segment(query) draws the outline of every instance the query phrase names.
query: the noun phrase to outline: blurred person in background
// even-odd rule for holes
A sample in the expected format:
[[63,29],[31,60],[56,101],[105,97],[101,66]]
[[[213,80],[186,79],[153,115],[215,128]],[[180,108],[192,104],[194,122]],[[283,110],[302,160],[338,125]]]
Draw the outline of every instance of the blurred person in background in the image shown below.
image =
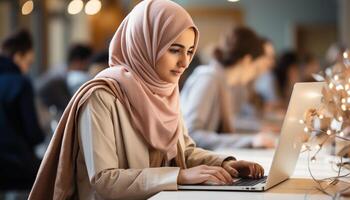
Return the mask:
[[30,33],[25,30],[21,30],[6,38],[1,44],[0,61],[0,190],[29,190],[35,180],[36,174],[40,164],[40,160],[35,154],[35,147],[44,140],[44,134],[38,122],[36,110],[34,104],[34,95],[32,85],[30,79],[26,76],[34,59],[33,45]]
[[86,82],[91,79],[91,78],[87,72],[88,68],[89,59],[91,58],[92,54],[92,50],[89,46],[80,44],[79,44],[72,46],[72,47],[69,52],[68,59],[68,65],[67,80],[67,85],[71,95],[72,96],[79,88],[82,85]]
[[301,61],[301,81],[304,82],[311,82],[316,81],[313,76],[313,74],[316,74],[320,72],[321,70],[320,62],[319,61],[313,54],[309,53],[308,53],[304,55]]
[[265,38],[262,38],[264,53],[257,61],[258,73],[258,77],[254,82],[254,89],[259,96],[262,100],[263,106],[263,111],[266,112],[273,110],[273,108],[277,106],[278,104],[278,98],[276,92],[275,80],[273,74],[273,68],[275,67],[276,61],[275,49],[271,41]]
[[81,44],[76,44],[71,47],[69,51],[67,61],[68,65],[65,71],[60,73],[48,73],[44,75],[41,79],[37,90],[41,101],[44,106],[48,109],[52,116],[52,118],[58,121],[63,112],[74,93],[79,87],[91,78],[87,72],[89,60],[92,54],[92,50],[89,46]]
[[343,61],[343,53],[346,49],[345,45],[338,43],[333,43],[327,50],[325,57],[327,66],[331,66],[337,63],[339,63]]
[[297,53],[294,51],[284,51],[280,56],[277,61],[276,67],[275,67],[274,71],[274,75],[276,80],[277,86],[277,93],[279,96],[283,108],[287,108],[287,107],[292,90],[295,83],[300,81],[301,80],[300,76],[299,59]]
[[[327,50],[325,57],[326,63],[326,67],[333,68],[335,68],[336,71],[340,70],[343,66],[343,53],[346,49],[346,46],[340,43],[333,43]],[[327,73],[327,70],[326,71]]]
[[[209,149],[249,147],[271,147],[273,142],[267,139],[262,139],[261,135],[255,135],[251,136],[238,134],[233,134],[238,124],[232,124],[233,115],[238,113],[244,101],[242,96],[245,88],[256,76],[257,70],[255,63],[256,59],[263,54],[263,48],[262,43],[254,31],[246,27],[234,27],[223,37],[221,42],[214,52],[214,58],[209,65],[198,66],[187,80],[181,92],[181,101],[183,115],[191,136],[196,142],[198,146]],[[231,94],[235,95],[232,102]],[[233,114],[232,110],[235,110]]]
[[196,67],[201,65],[201,61],[199,56],[197,55],[199,54],[197,54],[193,56],[193,60],[192,61],[189,65],[188,67],[184,72],[180,78],[179,83],[179,87],[180,91],[181,91],[185,83],[190,76],[192,74]]
[[98,73],[105,69],[109,67],[108,60],[109,60],[109,56],[108,51],[102,51],[93,55],[88,66],[88,73],[91,78],[95,77]]

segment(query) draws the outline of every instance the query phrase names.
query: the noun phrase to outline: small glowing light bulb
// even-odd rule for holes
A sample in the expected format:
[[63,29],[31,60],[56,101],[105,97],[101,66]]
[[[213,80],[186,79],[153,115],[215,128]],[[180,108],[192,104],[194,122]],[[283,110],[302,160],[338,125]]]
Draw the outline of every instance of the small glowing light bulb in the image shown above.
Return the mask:
[[324,117],[324,115],[320,114],[319,117],[319,119],[323,119]]
[[339,75],[335,75],[334,78],[335,81],[338,81],[339,79]]
[[341,104],[341,109],[344,111],[346,111],[346,105],[344,103],[342,106]]
[[310,130],[306,127],[305,126],[304,130],[306,133]]
[[344,137],[344,132],[340,132],[339,135],[340,137]]
[[327,135],[331,135],[332,131],[331,130],[327,130],[326,134],[327,132]]
[[[333,89],[334,85],[332,82],[330,83],[329,84],[329,88],[332,89]],[[349,81],[350,83],[350,78]]]
[[343,121],[343,117],[341,116],[339,116],[338,119],[341,123]]
[[300,118],[299,122],[300,124],[304,124],[305,123],[303,119],[302,121]]
[[349,56],[347,52],[344,52],[343,54],[343,58],[347,59]]

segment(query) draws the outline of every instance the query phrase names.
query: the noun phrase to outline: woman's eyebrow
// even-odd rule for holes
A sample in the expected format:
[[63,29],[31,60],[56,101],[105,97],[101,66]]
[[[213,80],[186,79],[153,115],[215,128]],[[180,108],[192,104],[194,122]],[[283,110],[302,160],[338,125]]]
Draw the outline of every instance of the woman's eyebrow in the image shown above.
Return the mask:
[[[181,44],[175,43],[170,46],[175,46],[185,49],[185,46]],[[194,48],[194,46],[192,46],[188,49]]]

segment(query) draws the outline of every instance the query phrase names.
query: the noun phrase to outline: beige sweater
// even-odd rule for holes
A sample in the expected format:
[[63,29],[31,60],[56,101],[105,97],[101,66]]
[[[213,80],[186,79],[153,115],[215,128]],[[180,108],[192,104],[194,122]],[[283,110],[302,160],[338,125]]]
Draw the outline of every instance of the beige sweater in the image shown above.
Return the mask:
[[163,190],[176,190],[179,167],[185,168],[203,164],[212,165],[221,165],[225,157],[216,155],[210,152],[197,148],[188,135],[182,121],[178,125],[183,129],[177,145],[178,153],[176,157],[175,167],[157,167],[163,163],[160,155],[154,150],[149,148],[142,136],[134,131],[124,108],[116,97],[122,95],[122,91],[116,85],[114,80],[109,78],[97,78],[83,85],[72,98],[61,118],[57,128],[43,159],[34,184],[30,193],[29,200],[53,199],[57,200],[76,199],[143,199]]
[[[150,153],[149,148],[142,136],[136,133],[132,127],[126,112],[123,106],[113,95],[102,89],[93,92],[85,104],[79,116],[79,148],[76,163],[77,174],[76,181],[78,191],[79,199],[145,199],[158,192],[164,190],[177,190],[177,178],[180,167],[160,167],[150,168],[150,164],[154,158],[150,157]],[[178,146],[178,165],[182,164],[183,169],[203,164],[220,166],[227,156],[217,155],[211,152],[195,147],[194,143],[187,133],[185,126],[183,124],[183,135],[180,136]]]

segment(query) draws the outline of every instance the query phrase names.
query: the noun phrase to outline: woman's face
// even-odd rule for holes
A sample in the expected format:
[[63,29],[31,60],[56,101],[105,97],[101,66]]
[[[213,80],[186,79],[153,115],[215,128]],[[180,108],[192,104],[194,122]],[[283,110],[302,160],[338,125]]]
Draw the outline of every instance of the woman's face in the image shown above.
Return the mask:
[[256,78],[257,71],[257,67],[256,58],[254,61],[250,55],[245,55],[241,63],[243,67],[244,70],[240,76],[240,78],[241,84],[245,85],[252,81],[252,80]]
[[178,83],[180,77],[185,70],[188,66],[192,57],[194,52],[195,34],[193,28],[189,28],[182,33],[174,42],[164,54],[159,59],[156,64],[155,70],[156,72],[162,80],[171,83]]
[[268,42],[264,44],[264,54],[258,58],[257,59],[257,64],[259,75],[264,73],[267,71],[268,71],[274,67],[275,63],[275,51],[273,45],[269,42]]
[[30,67],[34,61],[34,51],[32,50],[30,50],[26,52],[22,54],[23,53],[16,53],[13,58],[14,63],[18,65],[19,66],[20,70],[23,74],[27,74],[30,69]]

